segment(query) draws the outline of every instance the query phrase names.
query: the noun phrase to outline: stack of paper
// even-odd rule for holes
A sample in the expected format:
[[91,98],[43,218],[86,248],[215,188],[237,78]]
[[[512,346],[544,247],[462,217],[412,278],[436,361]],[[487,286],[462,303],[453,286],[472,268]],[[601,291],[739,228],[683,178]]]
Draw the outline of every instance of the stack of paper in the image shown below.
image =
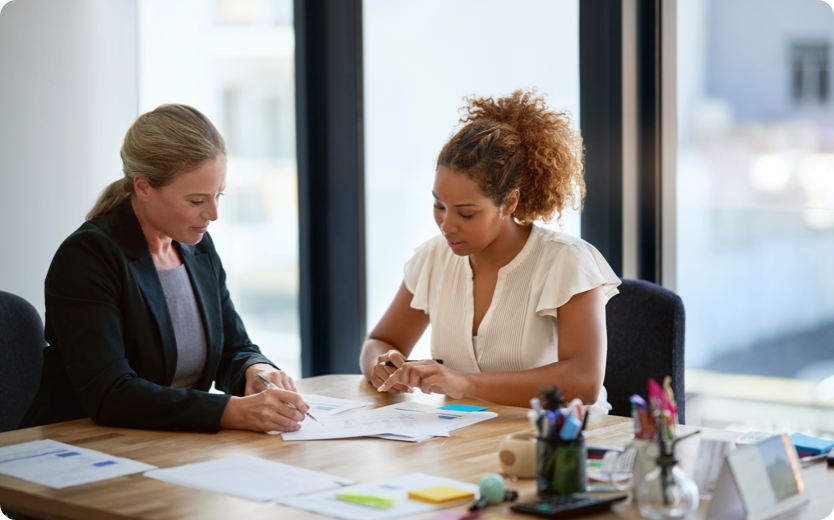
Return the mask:
[[269,432],[273,434],[282,433],[283,440],[319,440],[368,436],[400,441],[421,442],[434,436],[449,437],[449,432],[467,426],[495,417],[497,413],[478,411],[459,411],[451,406],[440,408],[434,406],[413,402],[402,403],[344,416],[336,416],[343,412],[367,405],[372,403],[333,398],[308,394],[300,394],[311,408],[310,412],[322,423],[320,424],[308,419],[301,423],[301,430],[294,432]]
[[0,473],[57,489],[104,480],[150,470],[157,467],[127,459],[108,455],[97,451],[82,448],[46,439],[0,448]]
[[195,489],[230,495],[257,501],[267,501],[326,490],[357,483],[358,481],[334,476],[247,455],[227,459],[215,460],[146,472],[145,476],[159,480]]
[[[358,401],[335,398],[311,394],[299,394],[302,398],[310,407],[309,413],[320,420],[324,417],[329,417],[351,410],[372,404],[372,402]],[[279,431],[269,431],[269,435],[277,435],[283,433]],[[304,422],[309,423],[315,422],[308,417]]]
[[346,438],[377,435],[382,434],[394,434],[404,436],[450,436],[443,421],[434,414],[391,410],[381,412],[373,411],[348,415],[319,418],[321,424],[310,421],[304,421],[300,430],[293,432],[286,432],[282,434],[283,440],[312,440]]
[[362,484],[339,489],[338,493],[376,496],[397,499],[395,505],[385,509],[378,509],[363,505],[339,500],[335,498],[336,492],[331,491],[279,501],[284,505],[346,520],[385,520],[424,513],[441,508],[456,505],[451,503],[439,504],[432,504],[408,498],[409,492],[439,486],[445,486],[474,493],[476,500],[479,496],[479,485],[458,481],[451,479],[416,473],[372,483]]
[[[463,412],[451,410],[447,407],[437,408],[433,406],[415,402],[406,402],[376,409],[366,413],[387,413],[393,411],[420,414],[432,414],[442,421],[447,432],[468,426],[496,417],[498,413],[481,411],[475,412]],[[380,438],[412,442],[421,442],[431,438],[431,435],[397,434],[391,432],[374,436]]]

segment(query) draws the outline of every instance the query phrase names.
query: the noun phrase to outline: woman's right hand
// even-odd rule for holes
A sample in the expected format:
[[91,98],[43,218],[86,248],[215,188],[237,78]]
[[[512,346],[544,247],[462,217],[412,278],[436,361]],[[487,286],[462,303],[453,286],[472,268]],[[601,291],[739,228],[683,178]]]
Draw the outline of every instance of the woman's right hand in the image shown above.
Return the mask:
[[[371,377],[371,382],[374,387],[378,389],[388,378],[393,373],[405,363],[406,357],[398,350],[392,349],[387,352],[377,357],[377,363],[374,367]],[[405,393],[413,393],[413,389],[401,384],[396,384],[387,390],[388,393],[396,394]],[[390,367],[382,365],[382,363],[389,361],[396,366]]]
[[221,418],[220,427],[228,429],[237,429],[264,432],[276,431],[285,432],[297,431],[301,427],[298,423],[304,420],[305,414],[310,408],[303,400],[299,394],[288,390],[278,389],[266,389],[258,393],[243,397],[231,397],[228,402]]

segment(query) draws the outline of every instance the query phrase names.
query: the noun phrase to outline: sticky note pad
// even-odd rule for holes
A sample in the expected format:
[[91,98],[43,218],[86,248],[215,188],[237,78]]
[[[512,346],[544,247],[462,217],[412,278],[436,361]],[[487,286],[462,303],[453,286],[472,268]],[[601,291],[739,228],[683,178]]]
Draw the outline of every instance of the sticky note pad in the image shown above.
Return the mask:
[[475,494],[470,492],[445,486],[438,486],[409,492],[409,498],[434,504],[441,504],[466,500],[474,500]]
[[356,494],[335,494],[336,499],[360,504],[377,508],[389,508],[396,504],[397,500],[390,498]]
[[445,410],[467,412],[472,412],[486,410],[489,408],[487,407],[483,407],[466,405],[456,404],[450,404],[437,409]]
[[834,441],[821,439],[809,436],[799,433],[795,433],[790,436],[791,441],[798,451],[815,455],[818,454],[826,453],[834,448]]

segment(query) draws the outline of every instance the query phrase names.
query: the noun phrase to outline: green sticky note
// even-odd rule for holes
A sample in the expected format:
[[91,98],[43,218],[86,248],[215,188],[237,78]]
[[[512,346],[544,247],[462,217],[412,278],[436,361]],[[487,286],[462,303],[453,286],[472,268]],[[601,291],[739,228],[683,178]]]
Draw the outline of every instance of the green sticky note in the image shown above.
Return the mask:
[[335,499],[346,501],[376,508],[389,508],[396,504],[396,500],[391,498],[357,494],[336,494]]

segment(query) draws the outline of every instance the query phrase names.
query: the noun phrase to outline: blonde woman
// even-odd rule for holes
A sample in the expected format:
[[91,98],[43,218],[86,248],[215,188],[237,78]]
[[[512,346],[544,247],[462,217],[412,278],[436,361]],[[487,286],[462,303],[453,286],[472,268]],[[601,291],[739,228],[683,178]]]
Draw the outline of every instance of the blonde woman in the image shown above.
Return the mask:
[[[91,416],[97,424],[138,428],[216,431],[222,428],[294,431],[309,408],[296,392],[292,379],[277,368],[251,343],[226,287],[225,272],[207,229],[218,217],[218,204],[226,183],[226,153],[223,138],[208,119],[196,109],[182,105],[164,105],[139,117],[128,131],[121,152],[125,176],[106,188],[83,224],[60,245],[45,280],[46,312],[44,366],[39,390],[21,428]],[[260,373],[279,388],[266,390],[255,378]],[[228,395],[207,393],[213,383]]]
[[[470,99],[462,127],[440,151],[432,193],[434,200],[433,212],[440,234],[417,248],[405,268],[404,281],[386,313],[365,342],[360,362],[367,380],[380,391],[399,393],[418,388],[456,398],[472,397],[499,404],[526,406],[542,387],[558,384],[570,398],[578,398],[605,414],[609,408],[603,383],[606,354],[605,303],[616,294],[619,280],[597,249],[580,239],[532,224],[580,203],[585,190],[582,175],[582,142],[565,114],[550,110],[536,93],[518,91],[507,97]],[[432,357],[445,361],[441,364],[432,360],[404,362],[428,325],[432,325]]]

